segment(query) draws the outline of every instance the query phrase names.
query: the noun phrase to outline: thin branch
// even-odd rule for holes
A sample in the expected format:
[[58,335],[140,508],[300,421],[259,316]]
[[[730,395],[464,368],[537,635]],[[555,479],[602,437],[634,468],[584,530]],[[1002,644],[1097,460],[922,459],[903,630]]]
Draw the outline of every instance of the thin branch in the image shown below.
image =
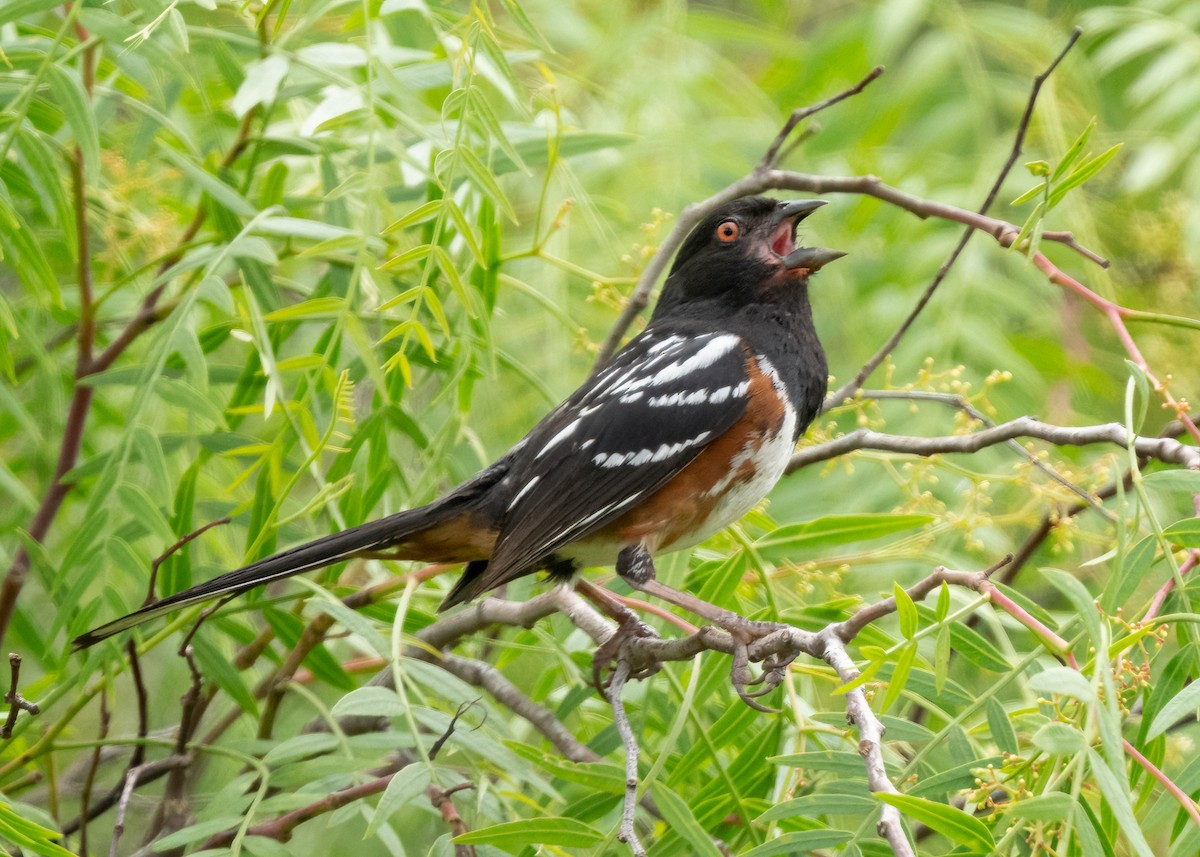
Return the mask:
[[834,439],[796,451],[788,463],[788,472],[858,450],[871,450],[925,456],[953,453],[971,453],[1021,437],[1030,437],[1065,446],[1079,446],[1106,442],[1128,449],[1131,440],[1136,455],[1194,469],[1200,469],[1200,448],[1183,444],[1172,438],[1135,436],[1131,439],[1122,423],[1114,423],[1077,427],[1057,426],[1041,422],[1031,417],[1021,417],[971,434],[934,437],[920,437],[886,434],[867,429],[858,429]]
[[[975,227],[969,226],[963,233],[951,254],[939,269],[909,314],[884,344],[856,373],[852,380],[827,397],[827,402],[836,405],[851,397],[864,381],[892,352],[917,319],[957,261],[975,231]],[[1041,88],[1082,34],[1082,29],[1076,26],[1064,47],[1045,70],[1034,79],[1024,112],[1018,125],[1014,141],[1006,160],[978,211],[981,216],[986,215],[1021,153]]]
[[[90,817],[91,799],[111,721],[108,705],[108,690],[105,686],[100,692],[99,719],[97,743],[91,755],[80,796],[80,809],[78,821]],[[82,824],[79,828],[80,835],[79,844],[79,857],[88,857],[88,829],[86,824]],[[67,831],[64,826],[63,832],[65,836],[74,831]]]
[[607,691],[608,700],[612,709],[614,721],[625,750],[625,789],[623,810],[617,838],[628,846],[635,857],[646,857],[646,853],[637,836],[635,828],[635,815],[637,803],[639,748],[623,705],[622,692],[631,672],[629,661],[619,657]]
[[[246,830],[246,836],[262,836],[281,842],[290,841],[295,828],[304,822],[328,813],[369,796],[383,792],[398,772],[404,768],[403,764],[399,769],[388,774],[355,786],[333,792],[318,800],[266,822],[252,826]],[[237,828],[216,833],[204,843],[200,850],[217,849],[228,846],[237,837]]]
[[[882,754],[882,742],[885,728],[868,703],[860,686],[845,694],[848,719],[859,728],[858,751],[865,766],[869,787],[872,792],[899,793],[887,774]],[[903,830],[899,811],[889,804],[882,804],[876,830],[890,845],[895,857],[915,857],[915,853]],[[824,642],[823,659],[833,668],[845,684],[858,678],[859,672],[846,651],[844,642],[829,627],[821,634]]]
[[147,594],[142,606],[148,606],[157,600],[155,593],[158,572],[165,561],[185,546],[212,528],[230,523],[232,518],[228,516],[212,521],[185,535],[178,540],[165,551],[153,560],[147,588]]
[[[450,829],[453,838],[469,832],[470,828],[459,814],[452,800],[452,795],[462,790],[475,788],[474,783],[464,782],[443,790],[435,785],[431,784],[425,789],[425,794]],[[476,857],[477,851],[473,845],[455,844],[455,857]]]
[[848,98],[860,93],[872,82],[884,73],[884,66],[877,66],[856,84],[845,90],[812,105],[794,110],[770,146],[757,167],[758,172],[775,167],[780,149],[799,123],[815,114]]
[[39,706],[25,699],[19,692],[19,678],[22,660],[21,656],[15,653],[9,653],[10,671],[10,683],[9,688],[4,697],[4,701],[10,706],[6,720],[0,731],[0,739],[6,740],[10,739],[20,712],[24,711],[34,716],[40,713]]

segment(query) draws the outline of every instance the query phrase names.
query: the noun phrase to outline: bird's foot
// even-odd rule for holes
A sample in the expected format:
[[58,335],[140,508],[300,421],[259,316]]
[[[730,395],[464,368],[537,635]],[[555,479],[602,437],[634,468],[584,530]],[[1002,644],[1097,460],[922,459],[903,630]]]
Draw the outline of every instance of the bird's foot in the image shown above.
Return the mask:
[[[795,652],[772,653],[762,660],[762,670],[757,679],[751,675],[749,650],[751,646],[778,634],[787,636],[790,632],[790,626],[781,623],[749,620],[739,617],[735,620],[722,624],[723,629],[730,634],[734,645],[731,669],[731,683],[741,699],[752,708],[767,713],[779,713],[778,709],[769,708],[756,701],[780,684],[786,675],[787,667],[796,657]],[[763,685],[752,692],[746,689],[756,685]]]
[[[618,618],[618,625],[614,633],[597,648],[593,656],[592,673],[593,684],[603,696],[610,680],[603,678],[604,670],[614,663],[622,654],[622,650],[630,640],[641,638],[657,639],[659,635],[648,625],[643,622],[631,611],[624,611]],[[654,674],[659,670],[661,664],[653,663],[631,664],[630,679],[642,679]]]

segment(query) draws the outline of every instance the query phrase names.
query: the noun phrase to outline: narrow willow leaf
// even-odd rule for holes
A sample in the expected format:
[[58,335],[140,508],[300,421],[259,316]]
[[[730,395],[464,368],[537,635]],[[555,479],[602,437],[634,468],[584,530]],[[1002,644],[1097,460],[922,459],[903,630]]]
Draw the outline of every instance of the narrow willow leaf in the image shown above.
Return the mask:
[[470,831],[452,839],[457,844],[485,844],[508,850],[536,845],[557,846],[572,848],[589,848],[604,838],[602,833],[592,827],[574,819],[562,817],[542,817],[503,823]]
[[1162,734],[1174,724],[1189,714],[1193,714],[1200,709],[1200,680],[1188,685],[1165,704],[1155,717],[1146,735],[1146,740],[1150,741]]
[[1155,857],[1138,822],[1133,810],[1127,782],[1122,782],[1095,750],[1088,747],[1087,751],[1090,767],[1100,790],[1120,827],[1121,832],[1133,850],[1141,857]]
[[811,854],[814,850],[834,848],[850,840],[854,835],[848,831],[836,830],[808,830],[789,832],[758,846],[740,853],[740,857],[773,857],[781,855]]
[[461,147],[456,150],[456,154],[478,185],[481,192],[494,202],[514,224],[519,222],[515,211],[507,197],[503,192],[495,178],[474,152],[468,147]]
[[178,152],[165,142],[159,141],[159,149],[165,158],[189,177],[204,192],[215,202],[236,216],[249,218],[258,213],[254,206],[237,191],[219,178],[194,162],[188,157]]
[[991,853],[996,846],[991,832],[984,823],[963,811],[954,807],[909,795],[878,792],[874,795],[884,802],[895,807],[907,816],[946,836],[956,843],[975,851]]
[[998,748],[1005,752],[1016,755],[1020,750],[1017,736],[1009,718],[1002,705],[994,696],[989,696],[986,705],[988,723],[992,738]]
[[907,681],[917,653],[917,646],[916,642],[910,642],[899,654],[895,668],[888,682],[887,689],[884,699],[880,706],[880,711],[887,711],[899,697]]
[[769,552],[768,558],[783,556],[798,549],[841,545],[878,538],[883,536],[924,527],[933,522],[933,516],[920,514],[862,514],[826,516],[798,524],[780,527],[756,541],[755,548],[762,552]]
[[[379,266],[380,270],[393,270],[404,266],[410,263],[427,257],[433,250],[433,246],[429,244],[423,244],[396,255]],[[397,304],[398,300],[394,298],[379,306],[379,310],[386,310]]]
[[1033,743],[1040,749],[1052,755],[1065,756],[1073,756],[1087,749],[1087,740],[1081,731],[1067,723],[1052,721],[1042,726],[1033,736]]
[[936,607],[936,622],[940,622],[944,620],[948,614],[949,609],[951,602],[949,585],[944,581],[942,581],[939,591],[938,601]]
[[1095,694],[1091,684],[1079,671],[1063,666],[1053,666],[1031,677],[1029,681],[1030,688],[1046,696],[1057,694],[1071,697],[1084,702],[1091,702],[1095,700]]
[[944,687],[947,677],[951,651],[951,641],[950,628],[946,625],[942,625],[938,632],[935,653],[935,687],[940,695]]
[[1072,168],[1081,155],[1093,130],[1096,126],[1097,121],[1094,116],[1056,166],[1051,178],[1051,182],[1057,182],[1068,170]]
[[1200,517],[1192,517],[1175,522],[1164,529],[1163,535],[1169,541],[1181,547],[1200,547]]
[[1052,210],[1070,190],[1082,184],[1091,178],[1120,151],[1123,144],[1119,143],[1083,164],[1054,187],[1050,194],[1048,205]]
[[383,235],[398,231],[410,226],[425,222],[435,217],[447,201],[446,198],[438,198],[423,204],[389,225],[383,231]]
[[379,827],[398,811],[419,797],[423,797],[425,789],[430,783],[430,771],[427,765],[414,761],[405,766],[392,777],[378,803],[363,835],[363,839],[372,839]]
[[1083,584],[1072,575],[1062,570],[1051,568],[1042,568],[1041,573],[1058,591],[1066,597],[1083,623],[1091,643],[1098,645],[1103,636],[1100,625],[1101,621],[1094,599]]
[[327,296],[311,299],[264,314],[262,319],[267,322],[275,322],[322,316],[327,317],[335,317],[347,308],[345,298],[336,296]]
[[47,79],[56,102],[62,110],[82,154],[85,174],[89,182],[95,181],[99,172],[100,143],[98,126],[88,97],[75,73],[55,62],[47,66]]
[[720,857],[721,853],[714,844],[712,838],[696,819],[686,801],[664,784],[660,783],[653,788],[653,795],[664,819],[674,833],[682,838],[689,846],[688,853],[702,857]]
[[901,634],[906,639],[911,640],[919,628],[919,620],[916,605],[908,594],[898,583],[894,583],[894,597],[896,602]]

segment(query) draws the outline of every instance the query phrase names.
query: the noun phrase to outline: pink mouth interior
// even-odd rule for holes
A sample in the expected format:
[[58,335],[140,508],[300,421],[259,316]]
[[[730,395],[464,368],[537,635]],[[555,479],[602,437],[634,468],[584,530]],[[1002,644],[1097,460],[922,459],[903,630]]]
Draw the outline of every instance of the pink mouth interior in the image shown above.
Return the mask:
[[795,225],[789,222],[785,222],[780,225],[773,236],[770,245],[773,252],[781,257],[785,257],[796,249],[793,233]]

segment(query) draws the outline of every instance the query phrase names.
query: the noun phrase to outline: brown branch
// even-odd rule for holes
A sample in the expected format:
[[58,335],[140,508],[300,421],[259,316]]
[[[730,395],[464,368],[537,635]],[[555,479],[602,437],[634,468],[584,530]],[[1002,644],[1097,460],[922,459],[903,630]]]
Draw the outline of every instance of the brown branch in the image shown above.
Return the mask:
[[[262,836],[281,842],[289,842],[296,827],[307,821],[369,796],[383,792],[395,776],[406,765],[402,764],[400,768],[388,774],[358,785],[330,793],[323,798],[305,806],[286,813],[270,821],[251,826],[246,832],[246,836]],[[218,849],[229,845],[237,835],[237,829],[220,832],[209,838],[199,850]]]
[[815,114],[848,98],[860,93],[872,82],[884,73],[884,66],[876,66],[859,82],[847,89],[812,105],[794,110],[768,149],[756,169],[760,171],[772,168],[776,165],[780,149],[799,123]]
[[[78,230],[80,265],[81,310],[79,332],[80,351],[77,359],[76,379],[66,419],[54,474],[26,532],[36,544],[43,544],[63,503],[73,486],[63,480],[77,463],[95,388],[80,381],[88,375],[104,371],[143,333],[161,319],[156,307],[167,287],[167,282],[160,283],[146,295],[138,312],[100,355],[93,357],[94,333],[94,301],[91,293],[90,248],[86,223],[86,194],[83,187],[82,164],[77,163],[80,170],[75,185],[76,220],[85,227]],[[24,546],[19,546],[0,586],[0,647],[2,647],[15,607],[28,575],[31,559]],[[206,209],[201,206],[177,243],[176,250],[164,258],[158,269],[160,278],[178,262],[206,220]],[[257,111],[251,110],[244,116],[233,143],[220,163],[222,168],[230,167],[244,149],[249,137],[251,119]]]
[[10,707],[6,720],[0,731],[0,739],[6,740],[10,739],[20,712],[25,711],[34,716],[40,713],[39,706],[25,699],[18,690],[20,670],[22,661],[21,656],[15,653],[9,653],[10,671],[10,683],[9,688],[3,699]]
[[157,600],[155,594],[157,575],[164,562],[185,546],[212,528],[230,523],[232,518],[228,516],[212,521],[185,535],[178,540],[165,551],[153,560],[147,588],[147,594],[142,606],[149,606]]
[[[827,403],[838,404],[852,396],[865,380],[891,353],[915,322],[951,270],[975,231],[975,227],[969,226],[963,233],[950,255],[937,272],[909,314],[884,344],[856,373],[852,380],[841,387],[827,398]],[[1072,48],[1081,35],[1082,30],[1076,26],[1064,47],[1045,70],[1034,79],[1024,112],[1018,125],[1014,141],[1007,158],[978,211],[981,216],[987,214],[1021,152],[1041,88],[1045,82]]]
[[[432,784],[427,787],[425,791],[426,796],[441,815],[443,820],[450,829],[452,837],[456,837],[469,832],[470,828],[459,814],[451,799],[453,794],[463,790],[475,788],[474,783],[464,782],[444,789]],[[455,844],[455,857],[476,857],[477,851],[473,845]]]

